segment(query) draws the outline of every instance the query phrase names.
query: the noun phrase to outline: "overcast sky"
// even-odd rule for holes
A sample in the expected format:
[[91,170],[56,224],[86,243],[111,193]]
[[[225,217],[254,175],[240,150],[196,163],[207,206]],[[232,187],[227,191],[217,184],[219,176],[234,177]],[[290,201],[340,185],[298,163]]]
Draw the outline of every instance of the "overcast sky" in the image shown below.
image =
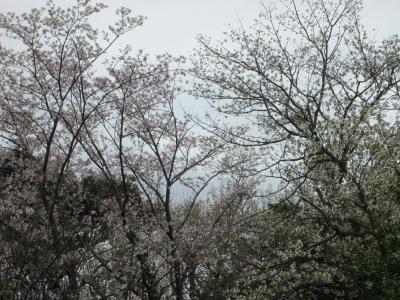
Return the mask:
[[[221,36],[221,32],[227,28],[227,24],[238,25],[239,18],[245,25],[250,24],[253,19],[257,17],[260,7],[260,0],[102,0],[110,9],[94,22],[104,24],[113,21],[112,16],[117,7],[124,6],[131,8],[135,14],[143,15],[148,17],[143,27],[131,32],[124,42],[128,42],[136,49],[143,49],[147,52],[153,54],[168,52],[176,55],[180,54],[187,55],[196,45],[196,35],[202,33],[217,38]],[[400,7],[400,0],[366,0],[364,12],[362,13],[363,21],[368,27],[377,29],[378,37],[387,36],[398,32],[400,25],[400,19],[398,15]],[[30,8],[43,6],[47,0],[1,0],[0,12],[12,11],[20,13],[29,10]],[[76,1],[74,0],[57,0],[56,2],[66,6]],[[268,0],[263,0],[266,5],[274,1]]]

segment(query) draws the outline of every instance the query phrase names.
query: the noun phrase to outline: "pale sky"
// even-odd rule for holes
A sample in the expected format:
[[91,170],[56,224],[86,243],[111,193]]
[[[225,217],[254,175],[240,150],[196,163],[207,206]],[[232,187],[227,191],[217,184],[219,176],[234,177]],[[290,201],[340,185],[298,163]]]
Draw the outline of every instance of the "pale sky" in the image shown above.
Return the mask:
[[[140,14],[148,17],[143,27],[137,29],[129,34],[120,44],[128,43],[135,49],[142,49],[151,54],[158,54],[168,52],[175,55],[188,55],[196,45],[196,37],[200,32],[218,39],[229,23],[236,27],[240,19],[244,25],[249,25],[258,14],[260,10],[260,0],[103,0],[109,7],[96,21],[101,25],[105,25],[114,20],[112,16],[116,8],[123,6],[131,8],[134,14]],[[365,0],[364,4],[363,21],[370,29],[376,28],[378,37],[384,37],[398,32],[400,27],[400,19],[398,15],[400,8],[400,0]],[[1,0],[0,12],[13,11],[19,13],[27,11],[31,8],[43,6],[47,0]],[[57,3],[67,6],[75,2],[74,0],[56,0]],[[274,0],[263,0],[266,5],[270,4]]]

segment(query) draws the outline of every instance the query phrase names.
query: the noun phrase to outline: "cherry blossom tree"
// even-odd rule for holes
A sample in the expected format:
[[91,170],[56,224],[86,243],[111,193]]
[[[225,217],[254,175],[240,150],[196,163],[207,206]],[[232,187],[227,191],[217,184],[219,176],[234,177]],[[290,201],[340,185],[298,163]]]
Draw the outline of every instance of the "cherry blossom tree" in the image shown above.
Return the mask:
[[[45,7],[20,16],[13,14],[1,15],[0,24],[7,38],[1,47],[1,121],[0,134],[4,151],[1,165],[4,170],[4,196],[2,204],[1,242],[6,250],[3,254],[5,290],[12,291],[14,298],[48,298],[61,297],[75,299],[81,296],[92,298],[158,299],[172,297],[182,300],[191,293],[200,293],[205,287],[199,283],[199,266],[207,260],[204,239],[215,240],[226,227],[214,225],[209,221],[201,227],[196,219],[195,210],[206,197],[206,192],[214,182],[242,163],[241,159],[226,159],[225,153],[237,150],[203,131],[186,116],[177,99],[180,93],[178,80],[183,59],[162,55],[152,59],[141,51],[135,55],[129,46],[105,60],[109,50],[121,36],[142,24],[144,17],[132,17],[128,8],[117,9],[118,22],[103,32],[91,26],[90,19],[107,7],[103,4],[93,4],[89,1],[77,1],[76,5],[67,9],[59,8],[51,0]],[[10,42],[19,43],[14,47],[5,47]]]
[[[193,212],[206,197],[206,190],[217,179],[222,177],[242,163],[242,159],[226,159],[225,152],[236,150],[232,147],[197,128],[195,123],[185,115],[177,100],[178,93],[177,78],[180,72],[177,68],[182,59],[174,60],[168,56],[161,56],[158,63],[153,66],[146,63],[141,67],[141,62],[149,61],[146,56],[134,59],[125,54],[123,59],[110,62],[110,79],[118,88],[107,96],[107,104],[98,112],[101,116],[97,126],[85,132],[84,148],[95,165],[113,182],[117,177],[122,186],[121,192],[115,195],[118,205],[114,222],[118,223],[115,235],[120,237],[115,243],[130,244],[129,249],[135,254],[142,273],[137,279],[133,268],[121,272],[131,273],[129,281],[135,286],[140,281],[145,290],[137,294],[155,299],[169,295],[181,299],[194,290],[196,268],[208,258],[201,256],[204,238],[213,239],[220,234],[220,230],[211,231],[210,224],[202,226],[194,220]],[[130,181],[136,183],[141,197],[132,197],[126,186]],[[208,232],[202,233],[201,227],[205,231],[208,226]],[[124,262],[123,269],[130,265]],[[143,228],[143,232],[137,229]]]
[[[209,100],[217,115],[224,115],[236,122],[236,126],[214,117],[202,121],[203,125],[223,140],[267,153],[257,160],[261,172],[279,181],[275,196],[269,198],[271,212],[255,220],[266,231],[244,241],[240,229],[237,236],[241,242],[248,243],[247,249],[240,256],[253,279],[245,278],[237,290],[239,295],[247,288],[255,291],[251,295],[261,294],[272,299],[308,298],[312,299],[343,298],[392,297],[397,291],[398,274],[392,270],[397,264],[398,247],[397,214],[397,146],[390,141],[396,140],[398,131],[399,39],[395,36],[379,42],[370,39],[359,18],[362,2],[354,0],[329,2],[317,0],[301,1],[282,1],[274,8],[265,7],[250,31],[243,28],[226,33],[226,39],[217,44],[204,37],[200,38],[200,46],[192,73],[198,78],[194,94]],[[253,240],[260,241],[259,248],[252,254]]]
[[[82,133],[96,122],[96,112],[109,92],[96,71],[98,64],[107,51],[121,36],[142,24],[143,17],[131,17],[128,9],[122,8],[116,12],[120,20],[103,33],[90,25],[89,19],[105,8],[105,4],[92,4],[88,1],[77,1],[76,5],[67,9],[59,8],[50,0],[46,7],[18,16],[12,13],[0,15],[0,26],[4,35],[1,47],[1,95],[0,100],[1,114],[0,131],[2,151],[2,167],[6,170],[4,174],[4,186],[1,208],[2,222],[1,227],[2,247],[5,251],[2,255],[4,269],[2,281],[7,283],[5,289],[11,290],[14,298],[31,298],[78,297],[84,283],[79,270],[90,248],[103,239],[100,223],[94,220],[97,207],[89,208],[89,203],[97,203],[96,196],[86,193],[82,181],[85,162],[80,146]],[[8,43],[15,47],[7,47]]]

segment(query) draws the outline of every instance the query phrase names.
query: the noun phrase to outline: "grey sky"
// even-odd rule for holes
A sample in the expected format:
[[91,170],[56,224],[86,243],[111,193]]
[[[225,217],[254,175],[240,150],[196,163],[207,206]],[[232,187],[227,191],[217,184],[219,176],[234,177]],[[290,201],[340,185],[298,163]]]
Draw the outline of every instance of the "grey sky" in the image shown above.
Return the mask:
[[[148,17],[143,27],[129,34],[123,42],[131,44],[134,49],[143,49],[147,52],[153,54],[168,52],[176,55],[181,54],[185,55],[189,54],[192,48],[196,47],[196,35],[202,33],[217,38],[221,36],[221,32],[227,28],[227,24],[237,25],[240,18],[244,24],[249,24],[258,14],[260,7],[260,0],[102,0],[111,7],[96,21],[103,25],[112,21],[112,14],[118,6],[125,6],[131,8],[135,14],[143,15]],[[363,23],[370,28],[376,28],[378,38],[396,33],[400,27],[400,19],[398,13],[400,6],[400,0],[366,0],[363,15]],[[1,0],[0,12],[12,11],[20,13],[35,7],[43,6],[47,0]],[[75,2],[74,0],[56,0],[57,3],[67,6]],[[265,5],[273,0],[264,0]]]

